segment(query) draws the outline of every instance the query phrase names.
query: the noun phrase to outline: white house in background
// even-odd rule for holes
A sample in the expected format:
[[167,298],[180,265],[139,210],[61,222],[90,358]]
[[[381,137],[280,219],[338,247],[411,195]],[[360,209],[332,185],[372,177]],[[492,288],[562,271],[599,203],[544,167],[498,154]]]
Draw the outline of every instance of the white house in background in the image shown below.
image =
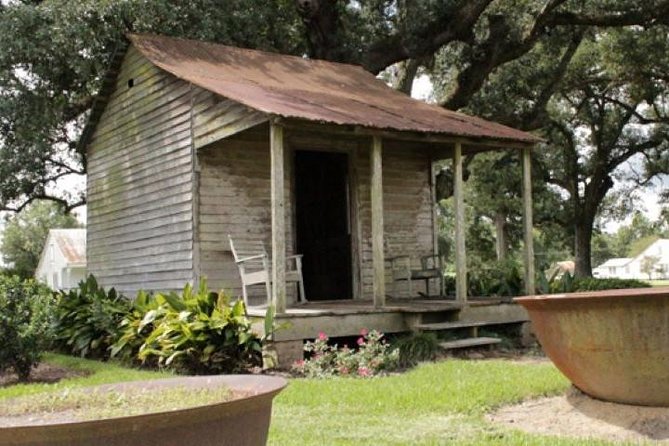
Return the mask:
[[46,240],[35,275],[37,279],[47,284],[53,289],[59,289],[68,290],[75,287],[86,275],[86,229],[51,229]]
[[[593,270],[594,277],[609,278],[636,279],[642,280],[655,279],[664,279],[669,278],[669,239],[659,239],[654,242],[638,255],[632,258],[616,258],[610,259]],[[649,267],[651,271],[649,276]]]

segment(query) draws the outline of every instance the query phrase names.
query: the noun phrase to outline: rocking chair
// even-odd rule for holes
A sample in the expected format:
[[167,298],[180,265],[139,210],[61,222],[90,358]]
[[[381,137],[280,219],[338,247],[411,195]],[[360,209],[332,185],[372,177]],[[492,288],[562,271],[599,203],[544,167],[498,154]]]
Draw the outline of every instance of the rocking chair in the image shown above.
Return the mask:
[[[242,284],[242,294],[245,305],[249,308],[247,286],[264,284],[266,289],[267,299],[266,304],[270,305],[272,294],[272,284],[271,261],[263,242],[249,241],[235,244],[231,236],[228,235],[231,250],[239,270]],[[299,292],[299,300],[303,303],[307,302],[304,287],[302,272],[302,255],[286,256],[287,263],[292,260],[295,266],[294,269],[286,269],[285,275],[287,283],[297,283]]]
[[424,280],[427,298],[430,296],[430,280],[437,279],[439,283],[439,291],[441,296],[445,295],[444,281],[443,276],[443,265],[441,256],[437,255],[428,255],[420,257],[420,268],[412,268],[411,257],[407,255],[402,255],[387,259],[391,262],[391,266],[394,292],[397,294],[397,286],[399,281],[406,281],[408,285],[408,289],[409,297],[413,297],[412,281],[417,280]]

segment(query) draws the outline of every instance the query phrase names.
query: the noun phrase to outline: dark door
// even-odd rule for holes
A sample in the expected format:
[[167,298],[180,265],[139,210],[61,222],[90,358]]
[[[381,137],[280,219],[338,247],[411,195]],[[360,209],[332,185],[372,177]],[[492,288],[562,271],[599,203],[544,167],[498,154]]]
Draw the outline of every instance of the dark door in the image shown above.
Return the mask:
[[303,254],[303,271],[307,300],[319,300],[352,299],[351,237],[350,232],[348,194],[348,155],[342,153],[307,151],[297,151],[295,155],[296,238],[297,252]]

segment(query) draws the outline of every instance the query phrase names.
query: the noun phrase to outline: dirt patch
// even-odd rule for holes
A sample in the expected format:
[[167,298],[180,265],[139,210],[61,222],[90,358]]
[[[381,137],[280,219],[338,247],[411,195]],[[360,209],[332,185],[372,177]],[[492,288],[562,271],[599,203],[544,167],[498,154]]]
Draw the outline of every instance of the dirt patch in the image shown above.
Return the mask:
[[536,434],[553,435],[591,439],[600,439],[612,441],[658,441],[669,444],[669,408],[647,407],[609,403],[591,398],[576,389],[572,388],[565,395],[528,401],[517,405],[504,407],[488,416],[489,421],[503,424],[509,427]]
[[[91,374],[91,372],[84,370],[78,370],[70,369],[45,363],[40,363],[32,370],[28,383],[54,383],[64,379],[70,378],[87,376]],[[5,372],[0,374],[0,387],[5,387],[19,383],[18,382],[18,378],[15,373]]]
[[483,348],[461,349],[448,352],[444,357],[451,358],[474,360],[487,360],[491,359],[496,360],[501,359],[516,362],[536,364],[549,363],[551,362],[540,349],[534,348],[502,348],[494,347],[489,349]]

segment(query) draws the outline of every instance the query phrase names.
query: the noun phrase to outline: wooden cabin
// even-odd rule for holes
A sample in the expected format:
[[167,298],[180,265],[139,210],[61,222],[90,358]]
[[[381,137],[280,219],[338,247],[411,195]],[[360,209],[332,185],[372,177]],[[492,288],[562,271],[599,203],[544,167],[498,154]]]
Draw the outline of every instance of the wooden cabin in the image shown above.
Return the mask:
[[[113,286],[130,296],[139,290],[177,290],[205,275],[211,287],[240,294],[240,278],[227,239],[264,242],[271,254],[274,283],[271,296],[279,314],[307,314],[320,303],[330,321],[310,322],[300,336],[309,337],[329,323],[333,330],[346,325],[331,306],[341,302],[355,314],[371,314],[373,318],[351,324],[357,334],[360,324],[377,324],[378,328],[392,330],[396,324],[381,321],[378,314],[397,313],[391,299],[417,297],[421,283],[414,284],[414,297],[393,282],[386,258],[406,254],[416,261],[421,255],[436,254],[437,244],[433,165],[436,160],[453,158],[456,173],[458,302],[466,300],[464,250],[462,160],[468,153],[514,147],[525,159],[526,250],[531,259],[531,215],[529,180],[529,152],[539,139],[530,134],[418,101],[394,90],[360,67],[153,35],[129,35],[129,46],[116,57],[82,138],[88,161],[88,269],[103,286]],[[296,290],[284,285],[286,255],[302,253],[308,305],[296,307]],[[532,285],[532,262],[527,262],[528,286]],[[259,286],[255,296],[261,299],[266,290]]]

